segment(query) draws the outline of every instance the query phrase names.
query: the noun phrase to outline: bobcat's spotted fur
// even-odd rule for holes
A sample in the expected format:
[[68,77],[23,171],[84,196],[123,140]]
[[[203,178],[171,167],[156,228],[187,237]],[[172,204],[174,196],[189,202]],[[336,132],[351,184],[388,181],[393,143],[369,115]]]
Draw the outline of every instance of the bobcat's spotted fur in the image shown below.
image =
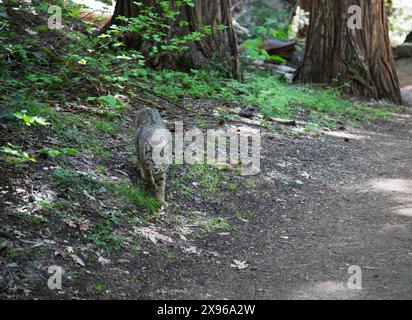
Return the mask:
[[135,125],[135,145],[137,156],[137,165],[143,180],[153,189],[158,200],[164,204],[165,204],[165,195],[167,172],[169,165],[167,161],[159,161],[154,155],[154,149],[171,144],[171,137],[170,132],[166,129],[165,125],[157,111],[150,108],[144,108],[138,112]]

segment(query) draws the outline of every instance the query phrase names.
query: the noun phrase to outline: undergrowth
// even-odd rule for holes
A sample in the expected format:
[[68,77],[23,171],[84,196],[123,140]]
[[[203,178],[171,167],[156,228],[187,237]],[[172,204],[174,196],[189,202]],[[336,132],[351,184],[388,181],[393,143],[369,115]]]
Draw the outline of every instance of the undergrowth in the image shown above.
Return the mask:
[[[0,88],[2,102],[6,105],[9,112],[18,112],[30,109],[33,115],[40,116],[47,113],[56,120],[63,113],[57,112],[68,100],[88,106],[92,105],[101,110],[101,119],[93,120],[98,130],[105,134],[113,134],[115,129],[111,123],[115,117],[121,116],[123,103],[116,99],[122,94],[132,97],[143,91],[147,94],[161,95],[176,101],[185,97],[189,97],[231,102],[240,106],[257,106],[266,116],[289,118],[303,117],[310,122],[318,123],[324,126],[333,127],[342,120],[353,124],[359,121],[387,116],[389,110],[369,107],[363,104],[341,99],[339,89],[334,88],[318,89],[302,86],[293,86],[283,81],[275,74],[256,70],[247,70],[245,83],[224,78],[218,72],[197,70],[186,73],[169,70],[153,70],[144,66],[145,62],[143,57],[139,52],[125,50],[121,42],[115,38],[111,39],[112,47],[106,47],[107,37],[95,36],[97,30],[75,18],[75,13],[79,10],[77,6],[67,6],[64,13],[75,27],[68,30],[50,30],[37,24],[34,37],[24,25],[11,24],[11,18],[0,17],[3,26],[1,42],[2,46],[2,63]],[[66,121],[53,121],[53,125],[57,132],[66,126]],[[78,124],[83,122],[81,118],[65,113],[64,117],[68,117]],[[54,49],[57,39],[60,45],[59,50]],[[40,5],[39,14],[44,9]],[[105,45],[101,46],[103,39]]]
[[248,72],[245,82],[240,82],[236,80],[229,80],[221,77],[217,74],[199,70],[193,70],[190,74],[167,70],[158,71],[148,70],[142,70],[139,75],[147,84],[151,84],[155,93],[161,93],[175,100],[188,96],[207,99],[226,100],[242,106],[257,106],[265,115],[273,117],[293,118],[301,114],[307,116],[311,122],[323,122],[323,126],[334,127],[338,121],[346,120],[353,124],[360,121],[388,117],[389,109],[366,106],[366,104],[343,99],[339,89],[335,88],[315,89],[308,86],[297,86],[289,84],[280,79],[277,75],[261,71]]

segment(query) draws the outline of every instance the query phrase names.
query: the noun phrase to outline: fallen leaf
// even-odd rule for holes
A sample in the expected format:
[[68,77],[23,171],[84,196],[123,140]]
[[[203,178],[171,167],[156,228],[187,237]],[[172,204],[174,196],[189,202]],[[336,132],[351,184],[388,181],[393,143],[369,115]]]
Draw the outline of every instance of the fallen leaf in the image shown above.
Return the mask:
[[74,228],[78,228],[82,231],[86,231],[90,229],[93,225],[93,223],[89,220],[88,219],[82,220],[75,220],[67,218],[63,220],[69,227]]
[[182,249],[187,253],[200,255],[201,251],[196,247],[195,246],[192,246]]
[[80,230],[84,231],[88,231],[93,225],[93,223],[89,220],[87,219],[80,222],[79,226]]
[[174,243],[173,239],[172,239],[169,237],[162,235],[155,230],[154,228],[148,227],[138,227],[140,228],[135,228],[135,231],[139,233],[145,238],[150,240],[153,244],[157,245],[158,242],[161,241],[168,243]]
[[85,263],[82,258],[81,258],[78,256],[74,254],[71,254],[72,259],[78,264],[83,267],[85,267]]
[[98,262],[99,262],[104,266],[109,264],[112,262],[108,259],[106,259],[100,256],[99,255]]
[[74,221],[70,219],[65,219],[63,220],[69,227],[73,228],[77,228],[77,223]]
[[243,270],[249,267],[249,265],[246,261],[234,260],[233,259],[234,264],[231,264],[231,267],[234,268],[241,270]]

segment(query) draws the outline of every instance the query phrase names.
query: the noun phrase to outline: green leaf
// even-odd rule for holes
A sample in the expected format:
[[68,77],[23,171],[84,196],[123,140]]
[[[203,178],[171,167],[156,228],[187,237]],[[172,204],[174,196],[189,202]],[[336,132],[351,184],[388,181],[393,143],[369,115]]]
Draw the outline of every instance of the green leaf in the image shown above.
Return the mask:
[[63,153],[63,154],[71,156],[74,156],[78,154],[79,153],[78,150],[71,148],[64,148],[61,150]]

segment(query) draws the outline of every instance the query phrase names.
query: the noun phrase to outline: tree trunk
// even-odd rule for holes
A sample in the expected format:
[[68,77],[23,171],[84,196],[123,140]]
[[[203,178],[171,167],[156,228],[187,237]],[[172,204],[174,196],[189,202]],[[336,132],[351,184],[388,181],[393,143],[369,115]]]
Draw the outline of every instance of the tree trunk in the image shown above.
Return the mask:
[[[189,42],[189,50],[182,53],[173,53],[167,54],[167,67],[183,70],[189,70],[193,68],[202,68],[216,62],[223,72],[223,73],[231,77],[241,80],[242,76],[237,48],[237,42],[231,19],[231,0],[194,0],[195,6],[193,7],[185,5],[178,7],[174,1],[172,1],[172,8],[181,12],[171,26],[173,34],[180,37],[195,32],[200,32],[208,25],[211,29],[211,35],[205,36],[199,41],[195,41]],[[118,0],[116,4],[115,12],[110,24],[116,23],[116,16],[132,17],[137,15],[139,10],[132,0]],[[138,49],[144,53],[147,47],[151,46],[151,41],[144,41],[137,35],[132,35],[127,40],[127,44],[131,47]],[[155,0],[143,0],[142,3],[148,7],[153,7],[156,11],[160,12],[159,1]],[[164,65],[165,61],[163,58],[153,62],[157,66]],[[180,21],[188,21],[187,27],[180,25]],[[223,24],[226,28],[222,31],[218,26]]]
[[[379,99],[387,99],[399,105],[402,101],[398,78],[396,73],[394,60],[389,41],[388,28],[385,6],[385,0],[312,0],[311,18],[304,63],[299,76],[300,82],[308,82],[339,85],[350,84],[349,92],[357,96]],[[349,18],[353,15],[348,13],[348,8],[354,4],[359,5],[362,9],[362,24],[361,29],[349,28],[348,24]]]
[[311,0],[300,0],[299,2],[299,6],[305,11],[309,12],[311,9]]

